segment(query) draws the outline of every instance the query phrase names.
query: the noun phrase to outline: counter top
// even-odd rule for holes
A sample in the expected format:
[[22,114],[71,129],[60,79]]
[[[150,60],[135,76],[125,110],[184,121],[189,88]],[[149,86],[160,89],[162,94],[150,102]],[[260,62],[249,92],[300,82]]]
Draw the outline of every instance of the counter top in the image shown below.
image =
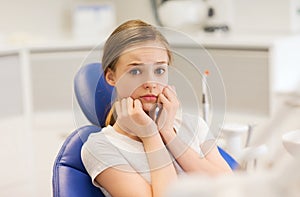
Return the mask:
[[[172,46],[181,47],[197,47],[202,46],[206,48],[225,48],[242,49],[267,50],[274,45],[275,42],[288,38],[296,37],[300,37],[300,35],[288,35],[284,34],[264,35],[247,35],[219,34],[198,33],[190,34],[179,33],[175,32],[175,34],[166,34],[167,39]],[[58,38],[54,39],[46,39],[37,41],[33,40],[23,40],[18,43],[10,43],[0,44],[0,55],[5,55],[13,53],[17,53],[20,49],[27,49],[33,52],[61,51],[68,50],[85,50],[103,46],[104,42],[104,39],[94,40],[76,40],[68,38]]]
[[181,36],[175,36],[169,35],[167,38],[171,44],[184,46],[185,45],[189,46],[193,45],[192,42],[199,44],[206,48],[226,48],[249,49],[259,49],[266,50],[273,46],[276,42],[281,41],[287,39],[298,37],[299,40],[300,35],[284,34],[275,34],[271,35],[267,34],[255,35],[240,35],[222,33],[224,34],[217,34],[199,33],[195,34],[188,35],[189,38],[181,39],[180,40]]

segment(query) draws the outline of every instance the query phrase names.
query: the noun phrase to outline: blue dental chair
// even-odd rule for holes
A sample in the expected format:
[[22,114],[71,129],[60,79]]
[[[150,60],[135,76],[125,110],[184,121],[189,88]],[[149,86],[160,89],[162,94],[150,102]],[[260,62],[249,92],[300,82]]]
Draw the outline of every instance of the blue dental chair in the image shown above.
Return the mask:
[[[74,89],[77,100],[83,112],[92,125],[84,126],[76,130],[68,136],[61,148],[55,160],[53,168],[52,185],[53,197],[100,197],[104,196],[100,189],[93,185],[90,177],[86,171],[81,160],[81,147],[91,133],[102,131],[101,128],[105,126],[105,118],[111,107],[110,104],[113,88],[107,84],[102,74],[100,63],[92,63],[81,68],[76,75],[74,81]],[[218,147],[220,153],[230,166],[233,169],[238,168],[238,163],[228,154],[222,149]]]

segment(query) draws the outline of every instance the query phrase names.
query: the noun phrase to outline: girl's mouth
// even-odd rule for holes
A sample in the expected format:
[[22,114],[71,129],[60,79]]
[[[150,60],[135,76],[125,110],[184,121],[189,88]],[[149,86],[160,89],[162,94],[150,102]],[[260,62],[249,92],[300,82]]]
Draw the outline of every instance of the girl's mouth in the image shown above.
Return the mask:
[[153,95],[143,95],[145,96],[141,96],[140,98],[145,101],[150,102],[156,102],[157,98],[157,96]]

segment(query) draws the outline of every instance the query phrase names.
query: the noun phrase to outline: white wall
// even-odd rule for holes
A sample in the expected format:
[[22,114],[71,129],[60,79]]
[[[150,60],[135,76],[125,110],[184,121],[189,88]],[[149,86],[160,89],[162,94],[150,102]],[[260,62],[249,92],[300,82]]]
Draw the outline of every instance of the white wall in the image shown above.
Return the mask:
[[233,0],[234,3],[233,6],[234,30],[238,33],[274,33],[300,33],[300,0]]
[[7,38],[7,37],[12,41],[19,39],[37,39],[41,37],[54,37],[69,36],[71,33],[72,27],[72,9],[75,4],[80,2],[87,3],[111,2],[115,5],[116,11],[117,25],[125,20],[133,18],[138,18],[154,23],[154,17],[152,16],[150,0],[97,0],[99,1],[91,0],[18,0],[0,0],[0,36]]
[[129,19],[136,19],[138,18],[146,21],[150,23],[155,24],[155,21],[154,16],[152,12],[151,5],[151,1],[149,0],[113,0],[116,6],[117,14],[117,23],[121,23]]
[[[8,38],[12,41],[20,39],[37,39],[45,37],[53,37],[70,36],[72,29],[72,9],[75,4],[80,2],[87,3],[93,3],[110,2],[115,5],[117,25],[126,20],[139,18],[152,23],[156,23],[152,12],[150,0],[50,0],[0,0],[0,45],[1,43],[1,37]],[[227,18],[228,23],[232,23],[232,29],[242,33],[260,33],[264,32],[269,33],[280,32],[285,33],[297,30],[300,31],[300,10],[300,0],[222,0],[221,4],[219,0],[209,0],[210,3],[216,5],[219,14],[224,15],[223,18]],[[226,9],[230,11],[225,12]]]
[[10,36],[13,34],[29,34],[34,36],[37,35],[48,35],[57,36],[62,34],[68,31],[70,23],[70,17],[68,16],[70,12],[70,7],[72,3],[72,0],[62,0],[64,1],[56,0],[51,1],[47,0],[11,0],[7,1],[5,0],[0,0],[0,33]]

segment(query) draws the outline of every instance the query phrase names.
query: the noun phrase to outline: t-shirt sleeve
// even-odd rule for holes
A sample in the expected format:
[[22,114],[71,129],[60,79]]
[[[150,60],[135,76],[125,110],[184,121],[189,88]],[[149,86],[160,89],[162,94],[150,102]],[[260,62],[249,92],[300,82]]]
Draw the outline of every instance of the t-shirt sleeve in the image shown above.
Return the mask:
[[212,133],[211,133],[207,124],[201,117],[199,117],[198,122],[198,128],[199,126],[198,133],[198,137],[200,148],[201,148],[202,156],[204,156],[214,148],[216,144],[216,140]]
[[93,134],[90,135],[88,139],[84,144],[82,147],[81,152],[81,157],[83,164],[91,178],[94,185],[98,187],[100,187],[95,180],[95,179],[99,174],[105,170],[110,167],[125,165],[129,164],[119,151],[105,136],[105,135],[96,136]]
[[211,140],[215,140],[215,139],[212,133],[211,133],[207,124],[201,117],[198,117],[198,130],[197,128],[198,134],[198,139],[200,144],[204,143],[206,141]]
[[215,138],[213,136],[209,131],[209,128],[204,120],[199,116],[198,116],[191,114],[185,113],[184,115],[183,113],[181,120],[177,119],[174,126],[176,131],[178,131],[178,135],[181,140],[187,145],[198,153],[199,153],[201,157],[205,157],[206,150],[203,151],[201,147],[202,144]]

